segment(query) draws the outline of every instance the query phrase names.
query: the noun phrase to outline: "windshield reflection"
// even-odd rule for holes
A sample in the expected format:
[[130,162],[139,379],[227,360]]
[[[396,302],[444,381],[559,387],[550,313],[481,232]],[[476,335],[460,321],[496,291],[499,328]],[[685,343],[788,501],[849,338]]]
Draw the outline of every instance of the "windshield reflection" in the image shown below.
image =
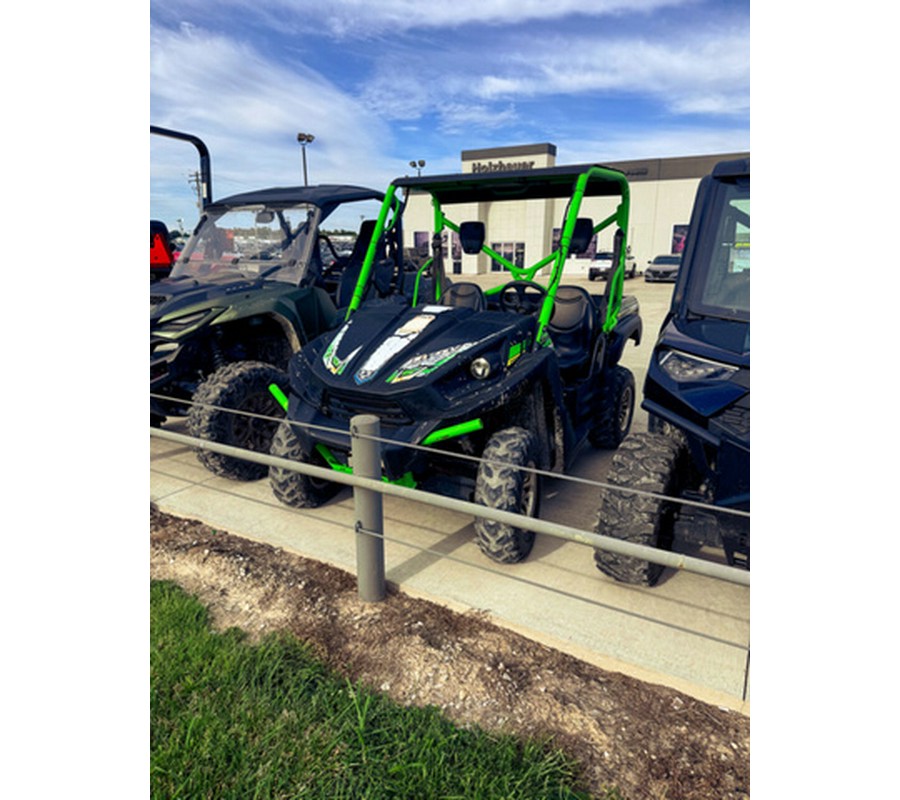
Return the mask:
[[297,284],[306,271],[313,249],[309,232],[316,230],[319,210],[314,206],[304,205],[274,210],[259,205],[209,212],[203,217],[198,231],[189,241],[172,271],[170,278],[191,277],[212,280],[237,277],[254,278],[263,276],[276,280]]

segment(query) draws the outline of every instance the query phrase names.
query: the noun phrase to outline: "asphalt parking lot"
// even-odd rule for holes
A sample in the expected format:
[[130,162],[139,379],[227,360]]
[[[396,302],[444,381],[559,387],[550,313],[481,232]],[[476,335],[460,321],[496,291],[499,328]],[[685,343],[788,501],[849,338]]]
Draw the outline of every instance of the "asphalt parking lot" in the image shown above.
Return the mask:
[[[475,546],[471,517],[385,496],[386,578],[407,593],[437,601],[458,610],[477,609],[488,613],[492,620],[599,666],[677,688],[706,701],[749,712],[749,588],[669,569],[658,586],[651,589],[620,585],[595,570],[590,547],[539,536],[527,561],[506,567],[489,562]],[[260,541],[352,571],[356,569],[353,498],[348,488],[320,509],[300,511],[278,504],[266,480],[240,484],[207,473],[187,446],[151,436],[150,498],[165,512],[200,520],[240,536]],[[646,283],[640,276],[625,282],[625,293],[635,295],[640,303],[645,335],[639,347],[627,345],[622,363],[634,372],[637,387],[642,387],[650,354],[672,292],[672,283]],[[597,487],[560,478],[544,481],[540,517],[590,531],[597,515]],[[613,454],[585,447],[571,472],[573,476],[602,482]],[[585,278],[566,279],[599,293],[604,285]],[[647,415],[636,408],[633,429],[646,430]],[[503,276],[484,275],[476,279],[487,288]],[[721,553],[689,551],[693,555],[723,561]],[[165,423],[170,430],[185,432],[182,420]]]

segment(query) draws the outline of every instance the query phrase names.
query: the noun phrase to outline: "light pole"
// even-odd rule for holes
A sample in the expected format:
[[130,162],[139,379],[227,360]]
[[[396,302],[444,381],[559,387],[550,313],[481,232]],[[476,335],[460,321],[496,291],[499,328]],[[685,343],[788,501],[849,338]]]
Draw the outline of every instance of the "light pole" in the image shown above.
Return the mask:
[[410,167],[417,169],[417,176],[420,177],[421,175],[421,170],[426,164],[426,160],[420,159],[417,161],[413,160],[409,162]]
[[300,143],[302,152],[302,163],[303,169],[304,185],[308,186],[306,151],[306,145],[313,142],[315,138],[312,134],[301,132],[297,134],[297,141]]

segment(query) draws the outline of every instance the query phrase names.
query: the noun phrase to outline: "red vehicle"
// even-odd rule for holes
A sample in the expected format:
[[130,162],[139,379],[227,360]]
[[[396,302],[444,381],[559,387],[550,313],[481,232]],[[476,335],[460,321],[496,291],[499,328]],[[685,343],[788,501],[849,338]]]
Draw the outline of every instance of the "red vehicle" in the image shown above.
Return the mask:
[[150,220],[150,278],[151,282],[167,277],[170,273],[175,260],[175,255],[172,248],[167,227],[161,220]]

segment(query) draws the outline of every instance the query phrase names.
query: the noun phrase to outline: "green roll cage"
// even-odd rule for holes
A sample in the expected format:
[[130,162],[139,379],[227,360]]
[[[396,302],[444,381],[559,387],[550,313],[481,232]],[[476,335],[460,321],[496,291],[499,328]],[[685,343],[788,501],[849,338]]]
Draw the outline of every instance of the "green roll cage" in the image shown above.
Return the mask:
[[[481,251],[502,265],[515,279],[532,282],[541,269],[552,265],[549,281],[544,287],[546,294],[539,314],[536,342],[540,342],[552,315],[557,290],[560,284],[584,197],[593,194],[618,195],[620,200],[615,211],[592,228],[594,234],[616,224],[615,242],[616,266],[608,280],[606,290],[606,314],[601,328],[607,333],[615,328],[621,306],[625,272],[626,237],[629,225],[630,191],[626,176],[620,171],[598,165],[588,165],[583,167],[551,168],[516,174],[514,179],[527,185],[530,179],[538,181],[546,174],[558,176],[554,185],[559,186],[566,182],[572,186],[569,203],[564,216],[558,247],[549,254],[528,267],[519,267],[487,245],[482,245]],[[377,254],[379,239],[396,232],[404,205],[397,196],[398,188],[414,188],[429,191],[429,180],[410,180],[395,181],[387,189],[345,319],[357,310],[362,303]],[[438,186],[452,186],[454,177],[467,186],[476,186],[479,182],[467,174],[429,179],[434,188],[431,192],[434,215],[434,235],[440,235],[446,228],[458,234],[461,226],[446,215],[436,194]],[[436,263],[433,254],[418,268],[412,304],[417,305],[420,278]],[[435,281],[435,302],[439,301],[443,282],[441,263]],[[604,192],[588,193],[588,187],[593,180],[604,184]],[[503,285],[487,290],[488,295],[501,292]],[[530,197],[539,198],[542,194],[538,191]],[[557,192],[546,197],[565,196]],[[495,176],[489,183],[499,185]],[[514,192],[507,199],[517,199]]]

